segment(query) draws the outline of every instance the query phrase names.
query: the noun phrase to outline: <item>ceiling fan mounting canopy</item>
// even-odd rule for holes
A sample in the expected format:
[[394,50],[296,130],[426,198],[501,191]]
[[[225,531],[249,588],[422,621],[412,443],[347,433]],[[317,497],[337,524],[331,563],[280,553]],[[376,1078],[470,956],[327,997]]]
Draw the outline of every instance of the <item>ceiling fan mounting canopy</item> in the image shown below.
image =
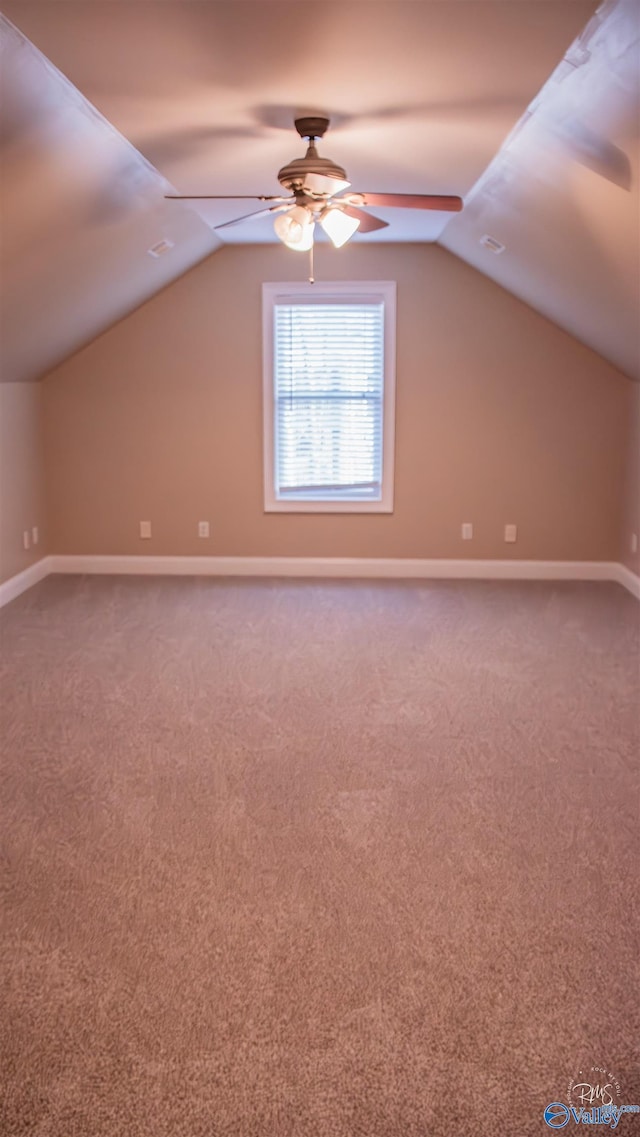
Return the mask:
[[330,121],[328,117],[320,116],[305,116],[294,119],[294,125],[301,138],[311,140],[322,138],[329,126]]

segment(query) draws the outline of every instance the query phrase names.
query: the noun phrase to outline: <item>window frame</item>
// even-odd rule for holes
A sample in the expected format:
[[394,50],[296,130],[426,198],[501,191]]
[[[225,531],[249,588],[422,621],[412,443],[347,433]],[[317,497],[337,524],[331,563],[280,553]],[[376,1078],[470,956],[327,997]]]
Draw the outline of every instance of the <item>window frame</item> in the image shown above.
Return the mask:
[[[309,282],[264,282],[262,288],[263,316],[263,408],[264,512],[325,513],[392,513],[394,496],[395,400],[396,332],[396,281],[351,281],[307,283]],[[279,303],[313,302],[316,297],[325,302],[342,303],[346,301],[383,304],[383,335],[382,462],[381,498],[367,501],[329,499],[277,498],[275,486],[275,455],[276,405],[274,385],[274,308]]]

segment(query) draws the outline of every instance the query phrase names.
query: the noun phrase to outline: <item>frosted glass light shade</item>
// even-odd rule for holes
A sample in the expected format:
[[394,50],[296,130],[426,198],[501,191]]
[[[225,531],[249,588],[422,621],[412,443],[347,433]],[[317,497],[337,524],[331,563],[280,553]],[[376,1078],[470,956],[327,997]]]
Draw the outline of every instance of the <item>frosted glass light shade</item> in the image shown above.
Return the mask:
[[360,224],[359,219],[352,218],[337,208],[333,208],[326,211],[320,219],[320,224],[336,248],[341,247],[355,232]]
[[297,251],[305,251],[311,248],[313,241],[313,234],[314,226],[311,215],[307,209],[302,206],[296,206],[285,213],[278,216],[274,222],[274,230],[281,241],[288,247]]

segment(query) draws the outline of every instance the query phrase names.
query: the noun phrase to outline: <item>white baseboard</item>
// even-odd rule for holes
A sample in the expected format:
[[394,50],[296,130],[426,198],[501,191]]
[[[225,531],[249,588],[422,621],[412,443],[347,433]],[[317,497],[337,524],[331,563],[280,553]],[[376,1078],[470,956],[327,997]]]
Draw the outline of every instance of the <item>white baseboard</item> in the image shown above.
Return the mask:
[[612,566],[614,572],[611,579],[619,583],[636,597],[640,601],[640,576],[622,564],[615,562]]
[[614,562],[574,561],[381,558],[310,557],[132,556],[52,556],[51,572],[72,573],[284,577],[459,579],[583,580],[616,581],[633,591],[632,581],[639,580],[629,570]]
[[0,586],[0,607],[51,573],[72,574],[97,574],[283,577],[410,579],[560,580],[615,581],[640,599],[640,578],[624,566],[615,562],[567,561],[382,558],[150,556],[97,556],[51,555]]
[[44,557],[21,572],[10,578],[0,585],[0,607],[4,606],[47,576],[53,571],[50,564],[51,557]]

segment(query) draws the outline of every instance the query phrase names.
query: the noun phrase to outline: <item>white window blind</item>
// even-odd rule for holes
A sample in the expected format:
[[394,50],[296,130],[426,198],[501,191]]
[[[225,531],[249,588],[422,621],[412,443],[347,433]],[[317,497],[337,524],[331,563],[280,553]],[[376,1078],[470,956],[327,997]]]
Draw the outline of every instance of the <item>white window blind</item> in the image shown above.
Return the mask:
[[389,318],[384,291],[342,284],[333,292],[327,284],[324,292],[315,285],[292,295],[283,292],[271,296],[266,318],[265,414],[272,413],[272,437],[265,435],[267,463],[266,482],[267,508],[321,508],[389,510],[390,489],[385,493],[385,473],[389,475],[393,425],[389,389],[392,382],[388,330]]
[[276,492],[280,496],[375,500],[381,499],[384,326],[382,303],[276,304],[274,311],[275,362]]

